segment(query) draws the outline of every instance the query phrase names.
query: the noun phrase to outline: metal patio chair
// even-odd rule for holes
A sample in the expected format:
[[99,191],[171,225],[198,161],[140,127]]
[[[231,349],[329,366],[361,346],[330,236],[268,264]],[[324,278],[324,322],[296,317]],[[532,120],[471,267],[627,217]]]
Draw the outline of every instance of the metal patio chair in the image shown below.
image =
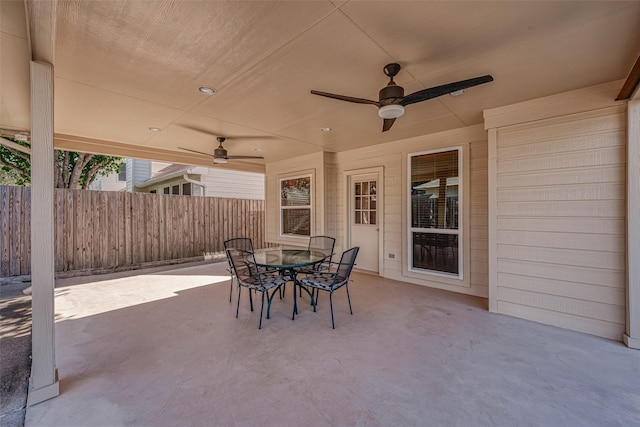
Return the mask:
[[[249,290],[249,294],[251,305],[251,311],[253,311],[253,306],[251,296],[251,290],[261,293],[261,308],[259,324],[259,329],[261,329],[265,298],[266,293],[268,304],[266,318],[270,318],[270,308],[274,295],[288,279],[277,274],[259,271],[256,265],[254,253],[249,251],[231,248],[226,250],[228,256],[238,284],[238,293],[236,313],[236,318],[238,318],[241,293],[241,288],[245,287]],[[269,291],[273,289],[273,292],[269,296]]]
[[[341,287],[345,287],[349,304],[350,314],[353,314],[348,288],[348,284],[350,277],[360,247],[353,247],[343,253],[337,268],[335,272],[325,271],[318,271],[308,275],[294,282],[294,299],[295,297],[295,286],[302,285],[320,291],[325,291],[329,292],[332,324],[332,328],[335,329],[335,325],[334,318],[332,300],[333,293]],[[317,300],[312,298],[312,302],[314,307],[314,311],[316,311]],[[294,300],[294,312],[292,317],[295,318],[297,306]]]
[[[296,274],[312,274],[319,271],[326,271],[330,270],[335,246],[335,238],[327,236],[311,236],[309,239],[308,250],[324,253],[325,258],[322,262],[310,267],[295,269]],[[302,291],[300,288],[299,292],[299,296],[302,296]],[[314,298],[317,298],[317,293],[316,291]]]
[[[239,249],[251,252],[253,253],[254,251],[253,243],[251,238],[246,238],[234,238],[224,241],[225,254],[228,249]],[[235,277],[233,270],[231,260],[227,255],[229,266],[227,270],[231,276],[230,285],[230,293],[229,302],[232,302],[232,294]]]

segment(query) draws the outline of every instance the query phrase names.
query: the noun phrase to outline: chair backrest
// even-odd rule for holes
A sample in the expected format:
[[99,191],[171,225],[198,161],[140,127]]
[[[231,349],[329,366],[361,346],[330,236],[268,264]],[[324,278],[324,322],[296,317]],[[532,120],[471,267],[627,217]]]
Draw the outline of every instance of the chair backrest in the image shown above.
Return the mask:
[[355,263],[356,258],[360,248],[356,246],[344,252],[341,257],[339,264],[335,273],[334,283],[340,283],[346,280],[349,280],[350,275]]
[[[245,251],[254,252],[253,246],[251,238],[234,238],[226,240],[223,244],[224,244],[225,252],[229,249],[240,249]],[[230,258],[227,252],[227,259],[233,275],[233,266]]]
[[254,253],[253,252],[234,248],[230,248],[226,250],[228,259],[234,272],[234,273],[240,282],[247,282],[252,277],[260,276],[256,265]]
[[322,252],[327,258],[321,263],[330,266],[332,256],[334,251],[335,243],[335,238],[327,236],[312,236],[309,240],[308,250],[310,250]]
[[236,249],[240,249],[245,251],[254,252],[253,242],[251,238],[246,238],[234,238],[224,241],[224,246],[225,250],[233,248]]

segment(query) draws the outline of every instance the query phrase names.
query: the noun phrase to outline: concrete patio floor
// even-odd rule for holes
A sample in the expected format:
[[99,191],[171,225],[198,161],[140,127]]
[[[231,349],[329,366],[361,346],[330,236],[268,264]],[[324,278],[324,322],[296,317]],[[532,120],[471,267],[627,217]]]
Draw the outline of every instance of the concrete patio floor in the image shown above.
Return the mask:
[[350,288],[354,312],[351,317],[343,289],[335,297],[336,330],[332,330],[327,295],[322,293],[318,312],[314,314],[306,298],[295,321],[291,321],[292,297],[290,284],[284,300],[274,299],[271,319],[263,321],[263,330],[257,330],[259,311],[250,312],[245,290],[238,320],[235,316],[235,302],[230,304],[226,262],[150,273],[58,280],[56,286],[56,356],[60,377],[60,396],[27,409],[26,426],[110,426],[133,425],[166,426],[360,426],[640,426],[640,352],[626,348],[622,343],[487,312],[485,300],[355,273]]

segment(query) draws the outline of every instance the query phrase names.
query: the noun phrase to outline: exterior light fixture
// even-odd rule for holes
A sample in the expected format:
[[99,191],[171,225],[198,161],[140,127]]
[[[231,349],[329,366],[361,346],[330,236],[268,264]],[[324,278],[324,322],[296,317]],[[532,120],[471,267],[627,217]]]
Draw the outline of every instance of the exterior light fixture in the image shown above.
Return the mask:
[[389,104],[391,105],[386,105],[379,108],[378,113],[379,117],[386,119],[394,119],[402,116],[405,110],[404,106],[396,104]]

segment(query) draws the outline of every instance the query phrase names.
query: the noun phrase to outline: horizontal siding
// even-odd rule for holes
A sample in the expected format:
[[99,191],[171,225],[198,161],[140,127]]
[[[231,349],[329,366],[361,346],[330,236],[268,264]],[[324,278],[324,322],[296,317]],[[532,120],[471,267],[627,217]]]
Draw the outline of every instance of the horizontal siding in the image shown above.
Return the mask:
[[467,230],[470,234],[469,243],[471,247],[470,256],[470,282],[472,288],[482,289],[484,295],[488,295],[488,227],[487,223],[488,207],[488,142],[484,140],[471,143],[469,147],[470,155],[470,171],[466,172],[470,175],[469,183],[470,187],[470,200],[466,203],[470,208],[470,223]]
[[620,339],[625,324],[625,306],[624,293],[626,260],[625,235],[626,185],[625,176],[625,116],[618,110],[583,113],[503,128],[497,131],[496,193],[497,225],[495,232],[497,279],[497,307],[500,312],[610,338]]
[[[625,279],[624,271],[591,267],[572,266],[570,269],[566,265],[560,264],[544,263],[529,261],[525,261],[502,259],[498,258],[498,274],[503,273],[511,273],[540,278],[546,278],[551,280],[566,281],[575,281],[581,283],[622,288],[621,284]],[[580,294],[575,296],[579,298]]]
[[236,198],[262,200],[265,198],[265,177],[263,174],[247,172],[218,168],[209,168],[209,174],[201,176],[201,181],[206,187],[206,196],[210,197],[229,198]]
[[529,291],[533,288],[536,292],[545,294],[578,299],[576,295],[582,300],[619,306],[625,305],[625,293],[623,289],[598,285],[587,284],[587,283],[527,276],[507,273],[500,273],[498,276],[498,286],[504,288],[518,289],[524,291]]
[[595,184],[616,183],[624,183],[626,179],[625,172],[618,164],[613,166],[582,168],[555,171],[552,175],[545,171],[537,171],[525,173],[522,172],[509,174],[501,174],[498,178],[498,187],[502,188],[505,187],[515,188],[524,187],[533,187],[555,185]]
[[599,150],[570,153],[562,153],[554,156],[550,154],[539,160],[539,162],[534,162],[529,158],[518,159],[506,162],[499,162],[498,167],[498,174],[505,173],[515,173],[531,171],[550,171],[561,170],[569,168],[590,167],[596,167],[606,165],[619,165],[620,158],[625,156],[625,147],[613,147]]
[[620,340],[620,330],[625,326],[618,323],[604,321],[585,316],[578,316],[566,313],[518,304],[513,304],[506,301],[498,301],[498,312],[521,318],[572,330],[591,334],[615,340]]

